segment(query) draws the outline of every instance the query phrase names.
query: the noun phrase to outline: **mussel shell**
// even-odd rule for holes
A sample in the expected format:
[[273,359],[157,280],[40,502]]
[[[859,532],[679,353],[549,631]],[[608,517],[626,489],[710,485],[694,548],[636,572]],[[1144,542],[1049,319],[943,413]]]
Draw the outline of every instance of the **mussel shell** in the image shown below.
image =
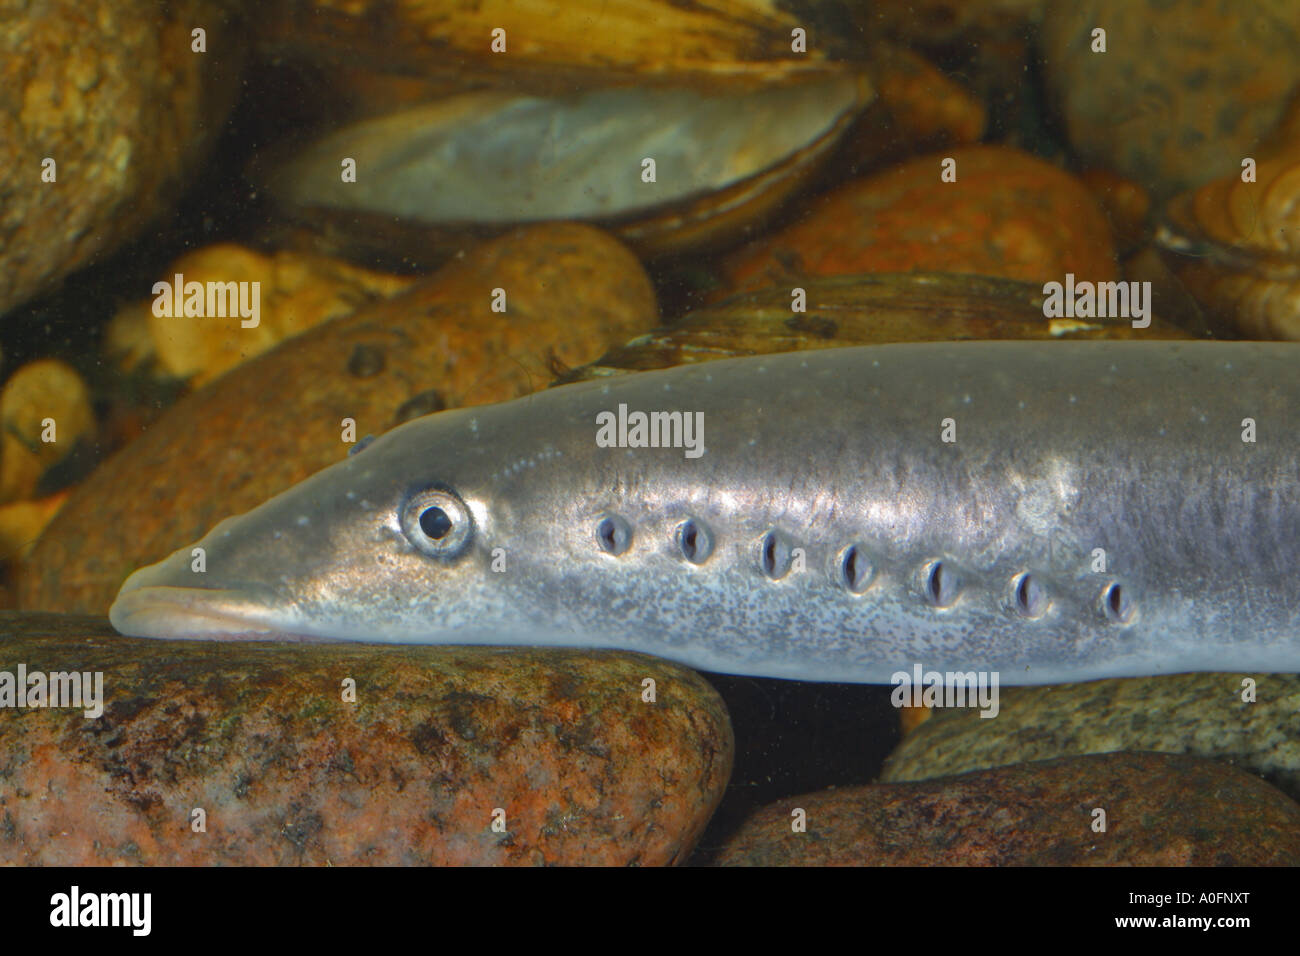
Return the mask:
[[1245,254],[1291,258],[1300,257],[1300,158],[1262,158],[1256,165],[1256,182],[1246,183],[1236,173],[1171,199],[1164,214],[1165,238],[1161,241],[1175,246],[1180,241],[1194,248],[1222,247]]
[[[678,252],[714,241],[719,235],[763,215],[804,181],[872,96],[870,85],[860,73],[837,68],[813,77],[754,89],[705,91],[692,87],[618,87],[544,98],[495,90],[471,92],[345,127],[302,149],[263,175],[270,194],[298,219],[325,220],[342,214],[355,230],[369,217],[382,224],[395,221],[455,235],[480,234],[523,223],[551,220],[591,221],[609,226],[644,253]],[[342,182],[339,165],[344,156],[356,159],[357,183]],[[656,182],[642,181],[645,158],[655,159]]]
[[1044,317],[1042,286],[1014,280],[963,274],[913,272],[849,275],[811,280],[802,285],[806,294],[806,312],[792,312],[792,289],[774,287],[743,293],[685,315],[679,321],[610,350],[596,362],[565,375],[564,381],[581,381],[631,371],[641,371],[742,356],[882,343],[987,339],[1177,339],[1191,336],[1154,318],[1148,329],[1133,329],[1130,321],[1054,319]]
[[[846,30],[825,29],[807,9],[793,14],[785,0],[525,0],[281,0],[262,13],[257,42],[266,56],[306,58],[322,64],[361,64],[380,70],[424,77],[451,76],[465,88],[485,82],[518,90],[557,92],[590,85],[680,83],[686,75],[711,84],[764,84],[819,68],[833,45],[845,46]],[[792,30],[805,29],[806,52],[792,50]],[[492,50],[495,30],[504,30],[505,52]]]
[[1258,161],[1255,183],[1242,182],[1240,175],[1229,176],[1175,197],[1168,203],[1154,236],[1175,274],[1206,309],[1215,325],[1258,337],[1300,339],[1300,159],[1276,157]]

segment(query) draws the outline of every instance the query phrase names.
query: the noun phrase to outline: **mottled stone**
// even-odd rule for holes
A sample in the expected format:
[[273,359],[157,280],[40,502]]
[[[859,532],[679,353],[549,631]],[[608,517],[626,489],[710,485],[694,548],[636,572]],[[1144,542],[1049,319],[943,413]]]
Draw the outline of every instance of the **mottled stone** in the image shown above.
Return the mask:
[[[917,158],[870,177],[848,183],[815,200],[806,215],[795,224],[734,253],[722,264],[732,292],[767,285],[791,288],[813,277],[851,273],[924,271],[974,273],[1036,282],[1063,281],[1067,271],[1092,282],[1117,279],[1115,254],[1107,220],[1086,187],[1065,171],[1023,152],[1005,147],[970,146]],[[941,182],[942,162],[949,156],[956,161],[956,182]]]
[[0,391],[0,504],[31,497],[44,474],[70,454],[79,440],[89,437],[95,426],[89,391],[76,370],[60,360],[44,359],[25,364],[11,375]]
[[[786,799],[756,812],[727,843],[716,861],[723,865],[1027,865],[1233,866],[1300,865],[1300,805],[1258,778],[1218,762],[1161,754],[1121,753],[1049,760],[918,783],[873,785],[830,790]],[[798,807],[807,812],[807,832],[792,832],[792,813]],[[1105,832],[1094,832],[1098,809],[1104,811]]]
[[[0,314],[46,289],[73,270],[110,251],[168,207],[213,142],[235,97],[246,46],[231,25],[227,4],[217,0],[181,0],[163,5],[151,0],[48,0],[35,4],[22,0],[0,0],[0,177]],[[192,29],[206,29],[207,53],[192,52]],[[45,159],[54,159],[55,182],[42,181]]]
[[[1080,2],[1047,4],[1040,36],[1047,83],[1057,100],[1073,151],[1090,165],[1103,165],[1147,187],[1158,200],[1239,169],[1240,161],[1273,132],[1300,83],[1300,5],[1291,0],[1262,0],[1252,3],[1225,3],[1218,0],[1087,0]],[[1093,52],[1093,30],[1106,30],[1106,53]]]
[[[674,664],[644,656],[529,649],[158,642],[122,638],[97,619],[0,613],[0,671],[102,671],[103,715],[87,719],[82,709],[0,709],[0,863],[33,865],[666,864],[684,860],[721,797],[732,763],[732,735],[723,702],[701,677]],[[656,701],[643,702],[644,680],[654,679]],[[206,832],[194,832],[195,808],[204,810]],[[343,699],[348,680],[355,682],[355,703]],[[491,828],[497,811],[504,812],[503,832]]]
[[[607,347],[653,326],[658,314],[650,281],[633,255],[614,239],[589,226],[557,224],[527,228],[476,248],[401,295],[324,324],[261,355],[180,401],[146,432],[104,464],[75,491],[39,541],[20,577],[20,607],[63,611],[105,612],[127,573],[197,539],[221,519],[247,510],[346,455],[343,420],[355,420],[355,440],[397,425],[409,400],[435,390],[445,407],[504,401],[542,387],[563,371],[598,357]],[[357,360],[357,348],[368,350],[369,359]],[[493,301],[504,302],[505,312],[493,311]]]
[[[204,385],[229,369],[326,320],[348,314],[409,287],[414,279],[360,268],[343,261],[286,250],[267,255],[232,243],[222,243],[187,253],[171,264],[157,280],[168,285],[172,314],[159,315],[152,299],[129,304],[114,317],[108,348],[121,352],[128,366],[153,358],[164,375],[188,379],[192,386]],[[200,320],[185,316],[175,294],[175,275],[183,276],[182,290],[190,283],[237,283],[258,284],[256,326],[228,307],[229,317],[207,316]],[[142,336],[137,329],[142,322],[146,335]]]
[[1096,168],[1080,172],[1080,180],[1088,187],[1107,216],[1122,254],[1127,254],[1149,239],[1148,217],[1151,211],[1150,197],[1140,185],[1105,169]]
[[987,119],[984,103],[959,83],[910,50],[883,44],[873,44],[867,56],[867,68],[876,90],[876,99],[856,125],[856,132],[846,149],[862,165],[880,165],[945,145],[962,145],[978,142],[984,133]]
[[1038,124],[1038,95],[1035,83],[1029,81],[1032,43],[1047,0],[873,0],[869,3],[846,4],[863,36],[882,37],[922,51],[987,103],[998,127],[1018,139]]
[[1245,674],[1194,674],[1096,681],[1077,684],[1001,688],[998,718],[981,720],[972,710],[935,709],[931,718],[906,737],[887,760],[880,779],[887,782],[913,781],[1053,757],[1127,750],[1184,754],[1221,759],[1257,773],[1293,796],[1300,798],[1300,675],[1251,675],[1256,701],[1243,701]]
[[[15,501],[0,506],[0,561],[6,561],[27,556],[42,532],[65,501],[68,493],[64,491],[38,499]],[[12,607],[11,602],[0,603],[0,607]]]

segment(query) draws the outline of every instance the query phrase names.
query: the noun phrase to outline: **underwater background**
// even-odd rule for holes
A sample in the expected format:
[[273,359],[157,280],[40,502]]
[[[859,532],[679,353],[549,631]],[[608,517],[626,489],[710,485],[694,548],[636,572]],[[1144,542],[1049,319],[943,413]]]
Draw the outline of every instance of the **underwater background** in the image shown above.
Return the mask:
[[[103,672],[103,714],[0,701],[0,863],[194,864],[1295,864],[1300,861],[1300,676],[1207,673],[1003,689],[997,720],[967,709],[894,707],[889,686],[809,683],[696,672],[662,660],[603,651],[160,642],[118,636],[105,615],[125,577],[347,455],[352,444],[424,414],[517,398],[554,385],[733,357],[872,344],[969,339],[1300,340],[1300,3],[1193,0],[482,0],[88,0],[0,1],[0,670]],[[1046,284],[1132,282],[1148,290],[1149,325],[1094,311],[1053,315]],[[1077,815],[1098,801],[1143,829],[1118,840]],[[805,841],[790,841],[792,810],[816,820]],[[662,694],[647,711],[646,676]]]

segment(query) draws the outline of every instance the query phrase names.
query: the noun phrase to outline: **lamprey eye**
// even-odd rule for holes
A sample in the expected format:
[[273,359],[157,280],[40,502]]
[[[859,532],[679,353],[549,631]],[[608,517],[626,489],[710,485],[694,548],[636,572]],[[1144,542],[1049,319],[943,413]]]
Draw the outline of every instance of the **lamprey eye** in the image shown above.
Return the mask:
[[401,524],[403,532],[412,545],[420,551],[433,557],[446,558],[456,557],[465,550],[472,536],[473,520],[463,501],[451,491],[440,489],[430,489],[413,494],[402,507]]

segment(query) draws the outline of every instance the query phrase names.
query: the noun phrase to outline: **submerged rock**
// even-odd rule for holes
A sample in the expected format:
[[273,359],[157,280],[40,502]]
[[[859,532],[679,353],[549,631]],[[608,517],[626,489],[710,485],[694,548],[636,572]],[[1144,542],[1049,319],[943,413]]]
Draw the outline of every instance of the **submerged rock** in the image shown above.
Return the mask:
[[544,386],[560,372],[596,358],[609,346],[653,326],[658,316],[653,290],[640,262],[617,240],[587,225],[555,224],[521,230],[474,249],[401,295],[319,326],[242,365],[177,403],[150,429],[101,466],[72,495],[38,542],[20,576],[19,601],[28,609],[104,612],[127,574],[199,538],[222,518],[245,511],[339,459],[368,434],[379,434],[413,416],[451,407],[507,400]]
[[[11,502],[0,506],[0,561],[8,561],[28,554],[43,530],[62,505],[67,496],[67,491],[40,498]],[[6,593],[0,607],[9,608],[13,606],[12,597]]]
[[[829,790],[786,799],[754,813],[727,843],[717,860],[720,865],[1017,865],[1252,866],[1300,864],[1300,806],[1257,777],[1215,762],[1182,756],[1122,753],[1042,761],[918,783],[873,785]],[[806,813],[806,832],[792,832],[793,812]]]
[[[99,619],[0,613],[0,701],[4,701],[4,673],[101,672],[102,715],[88,718],[84,708],[0,707],[0,863],[28,865],[264,865],[669,864],[685,859],[720,799],[730,772],[734,742],[724,705],[709,685],[693,672],[658,659],[606,652],[406,646],[167,643],[121,638]],[[655,701],[643,700],[646,679],[655,681]]]
[[[163,5],[150,0],[48,0],[37,3],[0,1],[0,56],[4,78],[0,85],[0,284],[0,314],[51,287],[65,275],[116,248],[171,204],[212,144],[237,94],[245,47],[236,37],[226,6],[218,0],[181,0]],[[194,52],[192,29],[204,28],[207,52]]]
[[907,48],[875,43],[870,46],[865,67],[876,89],[877,97],[857,124],[846,150],[859,166],[882,165],[940,147],[979,142],[987,126],[987,112],[983,102],[956,80]]
[[[1248,4],[1202,0],[1086,0],[1082,2],[1045,4],[1040,43],[1047,85],[1056,98],[1073,151],[1088,165],[1103,165],[1151,190],[1157,201],[1231,172],[1277,127],[1292,96],[1300,87],[1300,6],[1292,0],[1265,0]],[[1105,31],[1105,52],[1097,50],[1099,27]]]
[[[930,719],[905,738],[887,760],[880,779],[886,782],[915,781],[1052,757],[1126,750],[1185,754],[1221,759],[1259,774],[1300,800],[1300,675],[1243,675],[1201,673],[1179,675],[1107,680],[1075,684],[1002,688],[997,719],[982,720],[973,712],[957,708],[932,710]],[[1255,701],[1242,700],[1247,689],[1253,690]]]
[[[159,315],[153,300],[131,303],[115,314],[107,336],[109,353],[130,369],[151,359],[163,375],[185,379],[194,387],[205,384],[229,369],[326,320],[348,314],[409,287],[414,279],[360,268],[338,260],[286,250],[267,255],[232,243],[219,243],[184,254],[165,269],[159,280],[168,286],[169,314]],[[205,292],[211,282],[225,285],[234,281],[251,290],[256,282],[257,295],[218,300],[226,317],[184,315],[183,303],[191,296],[192,282]],[[177,274],[183,277],[181,296],[174,293]],[[252,305],[248,319],[235,306]]]
[[90,393],[78,372],[66,363],[56,359],[41,359],[22,365],[0,387],[0,503],[8,503],[34,496],[42,477],[71,454],[79,442],[92,436],[95,425]]
[[[798,222],[729,256],[722,265],[732,291],[745,291],[765,285],[792,287],[814,277],[853,273],[922,271],[972,273],[1036,282],[1063,281],[1067,272],[1092,282],[1117,279],[1117,264],[1108,222],[1086,187],[1070,174],[1025,152],[998,146],[967,146],[914,159],[867,178],[848,183],[816,199]],[[954,182],[941,181],[946,159],[954,160]]]

